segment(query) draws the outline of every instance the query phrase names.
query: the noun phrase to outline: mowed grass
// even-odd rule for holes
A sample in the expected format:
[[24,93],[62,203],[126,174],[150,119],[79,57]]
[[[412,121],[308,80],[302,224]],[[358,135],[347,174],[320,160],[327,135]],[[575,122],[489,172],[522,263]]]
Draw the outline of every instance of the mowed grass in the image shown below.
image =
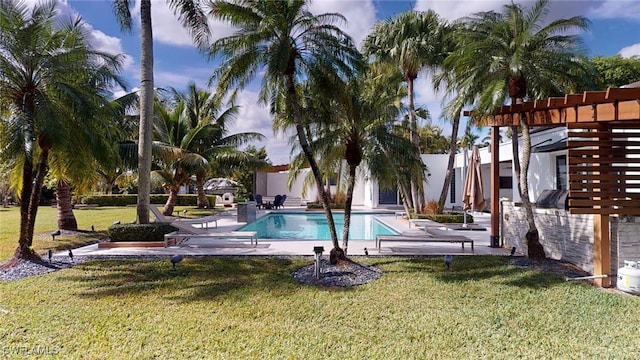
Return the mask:
[[[57,229],[57,211],[55,207],[47,206],[41,206],[38,210],[34,231],[33,247],[37,253],[44,254],[48,249],[63,250],[95,242],[102,238],[108,237],[107,232],[108,228],[116,221],[123,223],[134,222],[136,218],[136,207],[106,207],[75,209],[74,213],[80,230],[90,231],[93,225],[94,233],[87,233],[76,235],[69,235],[57,236],[54,242],[50,234]],[[7,208],[0,208],[0,263],[4,262],[13,255],[18,244],[20,215],[19,208],[15,206]],[[195,207],[176,207],[177,214],[183,210],[188,209],[187,216],[192,217],[210,215],[210,211],[199,209]]]
[[565,281],[561,276],[528,271],[505,265],[504,257],[455,257],[452,271],[445,272],[440,258],[368,258],[361,261],[380,267],[385,272],[380,279],[365,285],[351,288],[329,288],[301,285],[293,279],[292,272],[311,263],[309,259],[251,258],[186,258],[174,272],[168,259],[153,261],[99,261],[78,265],[73,268],[9,283],[0,283],[0,344],[4,349],[37,348],[51,349],[49,356],[61,358],[120,359],[434,359],[559,359],[582,358],[637,359],[640,355],[640,298],[600,290],[583,284]]
[[[640,359],[640,298],[597,289],[582,283],[568,282],[560,275],[528,271],[506,265],[504,257],[455,257],[451,272],[445,272],[441,258],[364,258],[356,260],[382,268],[382,278],[365,285],[351,288],[329,288],[301,285],[291,275],[301,267],[311,264],[311,259],[251,258],[187,258],[173,271],[168,258],[151,261],[120,260],[94,261],[56,272],[12,282],[0,282],[0,358],[24,358],[28,355],[45,355],[49,358],[126,359],[409,359],[569,359],[576,358]],[[80,228],[103,231],[116,220],[131,221],[135,216],[135,208],[100,208],[76,211]],[[13,252],[17,239],[17,228],[8,229],[6,219],[17,216],[17,209],[0,212],[2,256],[7,259]],[[55,230],[55,209],[40,208],[36,233]],[[46,248],[46,240],[35,240],[36,247]]]

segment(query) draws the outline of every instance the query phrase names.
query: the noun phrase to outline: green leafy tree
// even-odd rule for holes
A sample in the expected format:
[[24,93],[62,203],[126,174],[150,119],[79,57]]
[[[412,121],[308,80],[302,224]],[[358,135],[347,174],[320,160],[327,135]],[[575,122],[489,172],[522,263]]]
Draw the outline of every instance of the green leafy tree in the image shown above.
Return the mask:
[[595,68],[598,75],[598,88],[602,89],[610,87],[619,87],[636,82],[640,81],[640,56],[636,56],[631,58],[623,58],[619,55],[608,57],[597,56],[589,60]]
[[352,69],[350,64],[360,59],[360,55],[355,48],[350,38],[337,25],[345,19],[340,15],[331,13],[316,15],[309,13],[305,0],[264,1],[254,0],[241,0],[237,1],[216,1],[211,3],[211,16],[229,23],[238,29],[235,34],[215,41],[210,48],[211,56],[222,55],[223,62],[213,73],[212,80],[217,81],[219,93],[225,93],[232,89],[242,89],[259,74],[263,77],[260,93],[260,102],[271,103],[273,108],[279,97],[285,99],[287,108],[294,120],[298,140],[314,175],[327,219],[335,251],[340,251],[334,222],[327,195],[322,185],[322,174],[309,144],[308,135],[305,130],[296,84],[300,78],[309,78],[335,72],[348,75]]
[[[231,178],[238,183],[238,188],[236,192],[236,197],[247,198],[251,196],[255,196],[254,192],[255,186],[255,171],[260,168],[244,163],[232,171]],[[268,155],[265,147],[257,148],[252,145],[248,145],[243,152],[262,162],[270,168],[272,162],[268,159]]]
[[2,159],[13,164],[13,177],[20,202],[20,233],[15,258],[40,258],[32,251],[33,233],[41,191],[51,160],[53,169],[72,169],[78,158],[83,158],[89,148],[100,144],[95,137],[108,131],[98,120],[109,105],[101,93],[102,87],[97,85],[114,78],[114,71],[119,67],[118,58],[110,55],[92,50],[84,36],[83,24],[79,18],[62,24],[57,23],[55,2],[45,2],[35,5],[31,10],[22,2],[0,1],[0,114],[8,114],[3,119],[6,123],[2,128]]
[[[530,99],[542,98],[561,94],[592,86],[593,74],[583,52],[579,35],[567,35],[569,30],[586,30],[590,21],[580,16],[564,19],[560,19],[545,23],[550,0],[538,0],[528,9],[523,9],[521,5],[513,3],[504,6],[502,12],[481,12],[464,19],[456,26],[456,48],[444,62],[444,68],[451,73],[451,87],[457,92],[454,109],[461,110],[461,106],[475,103],[474,118],[481,120],[483,114],[488,114],[498,107],[504,105],[508,98],[514,104]],[[530,258],[546,257],[541,245],[528,192],[528,173],[531,151],[530,129],[525,117],[521,119],[522,139],[523,143],[522,162],[514,155],[514,170],[519,178],[518,187],[529,227],[526,235]],[[518,154],[517,137],[513,137],[514,154]]]
[[420,139],[420,148],[422,153],[427,154],[445,154],[449,151],[450,145],[450,139],[442,133],[444,131],[440,127],[433,125],[426,125],[418,129]]

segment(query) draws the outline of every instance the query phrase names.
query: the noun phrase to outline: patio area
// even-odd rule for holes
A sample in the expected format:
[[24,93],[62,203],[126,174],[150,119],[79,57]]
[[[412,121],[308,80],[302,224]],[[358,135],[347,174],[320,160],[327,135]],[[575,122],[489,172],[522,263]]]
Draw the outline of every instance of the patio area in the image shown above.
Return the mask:
[[[259,240],[257,247],[246,242],[213,242],[208,239],[194,239],[183,242],[180,246],[172,246],[165,248],[144,248],[138,247],[99,249],[97,243],[73,250],[75,256],[83,256],[164,255],[168,256],[178,254],[190,256],[314,256],[313,248],[317,246],[323,246],[325,250],[324,255],[328,256],[331,246],[331,242],[326,240],[320,241],[307,240],[303,241],[281,241]],[[490,247],[490,240],[489,231],[447,230],[452,235],[462,235],[474,240],[474,252],[468,246],[463,250],[458,243],[407,243],[397,242],[385,244],[379,253],[375,248],[375,240],[349,240],[348,255],[353,256],[386,256],[420,256],[452,254],[457,255],[506,255],[510,254],[510,249],[496,248]],[[378,218],[381,222],[406,236],[415,236],[424,234],[423,228],[410,227],[408,220],[395,216],[392,212],[381,214]],[[246,224],[237,222],[237,217],[234,212],[230,212],[217,220],[216,232],[226,232],[236,230]],[[477,212],[473,214],[477,226],[490,229],[490,214]],[[267,214],[273,210],[258,210],[258,218]],[[287,207],[287,211],[305,210],[301,207]],[[53,255],[66,256],[66,252]]]

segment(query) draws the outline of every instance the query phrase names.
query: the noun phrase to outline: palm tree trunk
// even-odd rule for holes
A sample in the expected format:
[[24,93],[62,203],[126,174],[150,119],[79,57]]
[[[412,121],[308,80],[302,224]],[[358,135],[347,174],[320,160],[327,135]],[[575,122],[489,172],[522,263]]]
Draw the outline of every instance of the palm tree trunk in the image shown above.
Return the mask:
[[151,189],[150,182],[152,155],[153,108],[154,85],[153,74],[153,42],[151,12],[151,0],[141,0],[140,10],[141,24],[141,82],[140,103],[139,144],[138,154],[139,158],[138,173],[138,187],[137,218],[136,220],[138,224],[145,224],[149,223],[149,216],[150,194]]
[[521,193],[521,199],[523,207],[524,207],[529,228],[526,234],[526,240],[529,258],[536,259],[542,259],[547,258],[543,247],[539,241],[539,234],[535,222],[535,216],[533,212],[532,205],[529,199],[528,182],[528,172],[531,154],[531,140],[529,126],[525,117],[526,116],[521,116],[521,123],[523,143],[522,167],[519,179],[519,186]]
[[177,203],[177,202],[179,187],[174,186],[170,186],[169,189],[169,195],[166,203],[162,210],[162,214],[166,216],[171,216]]
[[342,248],[346,257],[347,254],[348,244],[349,237],[350,221],[351,212],[352,208],[353,194],[355,185],[356,171],[357,166],[349,165],[349,173],[347,181],[347,190],[345,202],[344,215],[344,222],[342,239]]
[[327,218],[328,224],[333,246],[332,253],[336,256],[329,258],[332,262],[345,257],[344,253],[339,245],[333,217],[328,198],[323,186],[323,176],[315,159],[312,152],[304,129],[293,78],[294,70],[293,65],[290,65],[291,68],[285,76],[285,85],[287,89],[287,99],[292,110],[300,145],[308,161],[316,181],[316,187]]
[[29,258],[33,253],[30,247],[31,240],[29,233],[29,199],[31,195],[33,187],[33,166],[31,161],[27,159],[24,163],[23,172],[22,189],[20,195],[20,233],[17,247],[15,252],[14,257],[20,259]]
[[205,192],[204,187],[204,175],[196,175],[197,193],[197,204],[198,208],[206,208],[210,207],[210,204]]
[[76,219],[73,212],[73,207],[71,201],[71,197],[69,184],[63,180],[59,180],[56,189],[56,195],[57,217],[58,229],[71,230],[78,230],[77,220]]
[[439,210],[443,210],[446,202],[446,199],[450,189],[451,182],[453,175],[453,171],[457,147],[457,135],[459,128],[460,119],[460,115],[461,109],[458,109],[455,114],[452,124],[452,133],[451,138],[450,151],[446,173],[442,190],[440,196],[439,200],[438,205]]
[[22,169],[22,189],[20,192],[20,236],[18,239],[18,247],[15,254],[15,258],[24,258],[24,255],[29,253],[29,220],[29,197],[31,197],[31,192],[33,188],[33,165],[31,161],[28,160],[24,162],[24,166]]
[[[42,139],[38,139],[41,150],[38,162],[36,166],[36,175],[29,195],[29,199],[24,198],[20,201],[27,203],[26,228],[21,230],[19,245],[14,255],[15,258],[24,259],[34,259],[39,260],[40,256],[34,252],[32,248],[35,222],[39,204],[41,191],[45,176],[47,172],[48,162],[48,155],[50,150],[50,146],[41,144]],[[21,211],[23,205],[21,203]]]
[[[408,102],[409,112],[409,119],[411,134],[411,142],[414,146],[418,146],[419,141],[418,137],[417,128],[417,120],[415,115],[414,94],[414,82],[411,77],[407,77]],[[419,188],[412,176],[411,181],[411,192],[412,200],[414,207],[414,212],[418,214],[422,212],[422,208],[420,200],[419,192]]]

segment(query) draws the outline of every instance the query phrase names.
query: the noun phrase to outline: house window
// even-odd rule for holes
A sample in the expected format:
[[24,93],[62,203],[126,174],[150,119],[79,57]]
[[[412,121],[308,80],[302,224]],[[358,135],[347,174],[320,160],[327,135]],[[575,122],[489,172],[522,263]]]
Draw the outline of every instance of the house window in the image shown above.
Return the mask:
[[450,188],[450,202],[455,204],[456,200],[456,196],[455,198],[456,192],[455,194],[456,175],[454,171],[451,177]]
[[561,155],[556,157],[556,190],[567,190],[568,182],[567,164],[567,160],[566,155]]
[[502,189],[512,189],[513,187],[513,178],[510,176],[500,176],[499,179],[499,188]]

